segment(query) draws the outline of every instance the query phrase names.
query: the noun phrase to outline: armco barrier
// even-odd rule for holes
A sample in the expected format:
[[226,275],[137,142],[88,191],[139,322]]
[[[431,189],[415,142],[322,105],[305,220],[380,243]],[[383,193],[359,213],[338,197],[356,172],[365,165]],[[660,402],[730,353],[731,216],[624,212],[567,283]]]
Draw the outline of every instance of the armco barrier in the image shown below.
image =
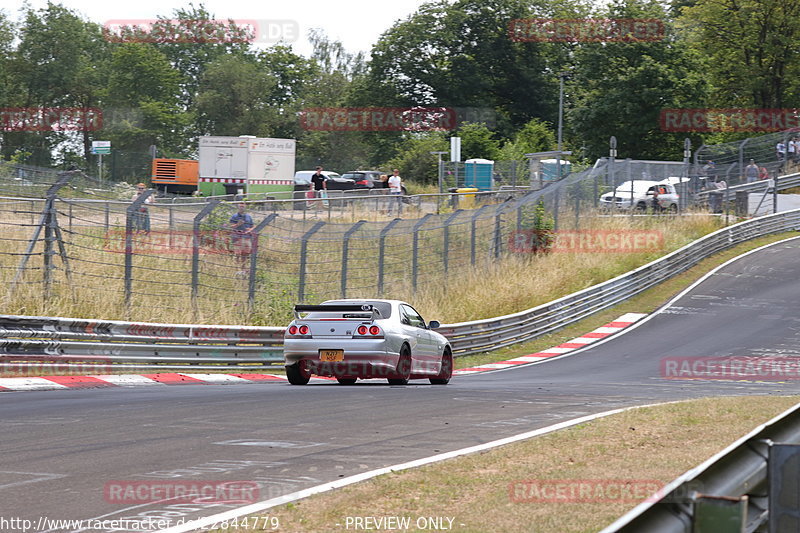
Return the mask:
[[[797,459],[800,455],[800,445],[794,444],[800,441],[800,406],[797,405],[751,432],[699,466],[690,470],[660,490],[657,498],[649,498],[600,532],[603,533],[690,533],[694,531],[752,531],[797,532],[797,514],[796,509],[798,478]],[[789,448],[788,453],[772,453],[776,445]],[[702,505],[707,501],[724,503],[724,507]],[[697,524],[712,524],[712,528],[704,529]]]
[[[132,368],[183,368],[190,363],[195,370],[215,368],[256,370],[282,360],[283,327],[201,326],[0,315],[0,362],[25,361],[59,362],[82,361],[128,364]],[[437,330],[449,338],[455,355],[466,355],[498,349],[552,332],[612,306],[686,270],[708,256],[750,239],[779,232],[800,229],[800,210],[792,210],[738,223],[703,237],[666,256],[613,279],[526,311],[490,319],[443,325]]]

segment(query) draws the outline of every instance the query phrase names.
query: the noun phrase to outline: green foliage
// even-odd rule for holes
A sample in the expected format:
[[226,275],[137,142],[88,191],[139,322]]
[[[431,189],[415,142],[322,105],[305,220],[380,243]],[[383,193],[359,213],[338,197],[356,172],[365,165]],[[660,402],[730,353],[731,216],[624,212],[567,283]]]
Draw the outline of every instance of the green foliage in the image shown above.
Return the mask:
[[404,180],[412,180],[416,182],[425,184],[438,183],[437,156],[431,154],[432,151],[447,151],[449,147],[449,141],[442,132],[429,132],[427,133],[410,134],[408,138],[404,140],[396,156],[388,161],[385,166],[388,169],[398,168]]
[[525,159],[525,154],[529,153],[549,151],[556,149],[556,135],[547,124],[538,119],[532,119],[519,130],[514,137],[513,141],[506,142],[500,151],[500,160],[516,160],[521,161]]
[[484,124],[473,124],[467,123],[459,128],[456,134],[461,137],[461,150],[462,160],[478,158],[493,160],[497,160],[500,155],[500,148],[499,141],[494,138],[492,133]]

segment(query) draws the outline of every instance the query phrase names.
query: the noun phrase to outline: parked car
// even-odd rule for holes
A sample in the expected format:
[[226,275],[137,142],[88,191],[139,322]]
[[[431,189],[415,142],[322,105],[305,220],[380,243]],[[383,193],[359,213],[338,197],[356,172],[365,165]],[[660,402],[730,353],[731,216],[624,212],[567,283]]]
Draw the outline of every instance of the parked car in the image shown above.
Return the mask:
[[359,379],[374,378],[386,378],[392,385],[406,385],[410,379],[429,379],[432,384],[447,384],[452,376],[453,366],[452,350],[447,338],[435,331],[440,326],[437,321],[426,322],[410,304],[397,300],[341,299],[326,301],[319,305],[296,305],[294,309],[295,318],[286,329],[283,348],[287,378],[292,385],[306,385],[312,375],[333,376],[340,384],[351,385]]
[[[343,177],[354,179],[356,184],[356,188],[379,189],[388,189],[388,185],[381,180],[380,176],[388,173],[374,170],[356,170],[343,174]],[[405,185],[401,185],[402,192],[403,196],[408,194]]]
[[[327,187],[330,190],[351,190],[355,188],[355,180],[344,177],[335,172],[327,171],[322,171],[322,174],[326,177]],[[311,177],[317,172],[313,170],[309,171],[297,171],[294,176],[295,190],[307,190],[311,182]]]
[[662,182],[643,180],[626,181],[621,184],[613,191],[601,195],[600,202],[601,207],[621,209],[632,209],[645,210],[651,207],[654,191],[658,190],[659,203],[662,209],[672,212],[677,212],[678,208],[679,196],[675,189],[674,184],[670,183],[669,179]]

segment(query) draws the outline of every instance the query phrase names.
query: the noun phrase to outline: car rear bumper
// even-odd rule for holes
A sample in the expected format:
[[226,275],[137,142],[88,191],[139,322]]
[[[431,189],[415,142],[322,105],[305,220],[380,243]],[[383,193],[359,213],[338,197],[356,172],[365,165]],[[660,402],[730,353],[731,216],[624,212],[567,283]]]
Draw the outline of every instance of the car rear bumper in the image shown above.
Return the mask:
[[[316,375],[336,377],[377,378],[387,378],[393,376],[399,359],[399,352],[387,350],[384,340],[356,340],[352,339],[324,341],[317,339],[287,339],[284,344],[284,361],[286,366],[302,362],[307,370]],[[343,349],[345,358],[341,361],[325,362],[320,360],[320,349]]]

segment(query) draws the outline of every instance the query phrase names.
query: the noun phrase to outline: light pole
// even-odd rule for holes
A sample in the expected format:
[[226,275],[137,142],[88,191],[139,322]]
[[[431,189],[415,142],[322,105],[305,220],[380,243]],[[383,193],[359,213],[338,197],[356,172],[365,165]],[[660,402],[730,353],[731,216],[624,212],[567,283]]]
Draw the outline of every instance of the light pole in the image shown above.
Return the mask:
[[[557,144],[557,149],[560,153],[562,149],[563,126],[564,88],[564,80],[570,77],[570,73],[567,71],[562,71],[558,73],[559,81],[559,98],[558,121]],[[561,179],[561,156],[558,156],[557,167],[558,179]]]

